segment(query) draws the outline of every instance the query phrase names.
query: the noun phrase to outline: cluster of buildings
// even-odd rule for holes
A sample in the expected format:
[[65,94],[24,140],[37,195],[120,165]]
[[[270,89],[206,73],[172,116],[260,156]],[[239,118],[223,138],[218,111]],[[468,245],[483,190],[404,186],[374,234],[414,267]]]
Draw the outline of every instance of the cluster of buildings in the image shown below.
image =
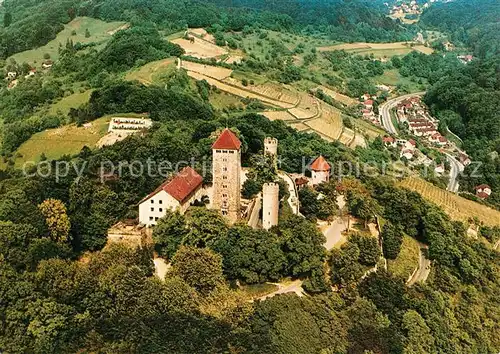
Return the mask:
[[410,132],[415,136],[422,137],[430,143],[439,147],[444,147],[448,144],[448,140],[438,132],[438,121],[431,117],[428,113],[426,108],[421,101],[419,97],[413,97],[399,103],[397,107],[397,117],[399,122],[407,125]]
[[[180,172],[168,179],[139,203],[139,224],[148,227],[156,225],[159,219],[163,217],[167,211],[179,211],[182,215],[192,205],[206,197],[210,198],[208,206],[211,210],[216,210],[232,224],[257,214],[249,212],[242,206],[241,193],[243,172],[241,165],[241,142],[233,132],[226,128],[218,137],[212,146],[212,184],[204,185],[202,176],[191,167],[185,167]],[[279,183],[271,182],[263,185],[261,196],[257,198],[259,202],[252,205],[257,211],[262,210],[262,228],[268,229],[278,224],[279,206]],[[331,167],[323,156],[319,156],[311,165],[311,181],[302,175],[296,180],[298,189],[307,184],[314,186],[329,180]],[[277,163],[277,154],[278,140],[273,138],[266,138],[264,142],[264,153],[273,157]]]
[[[423,8],[424,9],[428,7],[429,7],[429,3],[427,3],[423,4],[421,8],[417,2],[418,1],[412,0],[411,1],[403,2],[399,4],[395,4],[390,10],[390,15],[393,16],[399,17],[403,16],[407,14],[413,14],[417,15],[421,13]],[[433,2],[436,0],[432,0],[429,2]]]
[[416,147],[416,143],[413,139],[407,140],[394,138],[390,136],[383,137],[383,142],[386,147],[399,148],[400,152],[400,157],[404,157],[408,160],[412,160],[417,151]]
[[379,115],[374,113],[374,99],[376,99],[376,96],[371,96],[367,93],[366,93],[361,97],[362,105],[364,106],[362,110],[363,118],[364,119],[369,121],[376,125],[381,125],[381,123]]

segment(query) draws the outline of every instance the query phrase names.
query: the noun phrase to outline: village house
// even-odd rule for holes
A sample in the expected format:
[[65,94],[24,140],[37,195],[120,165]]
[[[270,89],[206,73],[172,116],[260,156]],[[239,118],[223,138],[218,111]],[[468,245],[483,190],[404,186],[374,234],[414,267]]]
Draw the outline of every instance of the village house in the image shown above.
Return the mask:
[[383,142],[385,146],[390,147],[396,147],[397,145],[396,139],[392,138],[394,137],[387,136],[383,138]]
[[456,57],[458,58],[457,59],[464,64],[466,64],[470,63],[473,59],[474,58],[473,55],[460,55]]
[[444,164],[438,164],[440,165],[436,165],[434,170],[436,174],[440,175],[444,173],[445,172],[445,168]]
[[364,106],[368,109],[372,109],[373,107],[374,101],[370,99],[367,100],[363,102]]
[[188,166],[184,168],[176,175],[172,178],[167,180],[154,191],[142,200],[139,204],[139,223],[143,225],[150,226],[156,225],[159,219],[165,215],[167,210],[174,211],[179,211],[182,215],[196,199],[201,199],[202,195],[202,188],[203,178],[192,168]]
[[459,154],[459,159],[460,163],[461,163],[465,166],[467,166],[471,164],[472,162],[470,158],[466,154],[462,153]]
[[448,142],[446,138],[444,137],[439,133],[434,133],[429,139],[431,142],[440,146],[445,146],[447,143]]
[[407,159],[407,160],[411,160],[412,159],[414,154],[412,149],[410,149],[404,148],[406,149],[402,149],[400,153],[400,157],[403,157]]
[[491,187],[490,186],[485,184],[482,184],[475,187],[476,192],[476,196],[482,199],[486,199],[487,198],[491,195],[492,191]]
[[8,72],[6,78],[4,79],[8,81],[16,79],[17,75],[17,73],[15,72]]
[[48,69],[52,67],[53,65],[53,61],[51,60],[47,60],[42,63],[42,68],[44,69]]

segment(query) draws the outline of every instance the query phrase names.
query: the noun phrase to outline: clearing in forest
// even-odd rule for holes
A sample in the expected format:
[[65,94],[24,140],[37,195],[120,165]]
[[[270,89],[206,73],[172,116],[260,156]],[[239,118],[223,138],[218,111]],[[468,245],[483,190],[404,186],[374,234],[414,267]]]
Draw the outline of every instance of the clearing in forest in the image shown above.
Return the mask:
[[148,85],[158,81],[161,77],[161,76],[174,71],[176,68],[176,62],[175,58],[170,58],[152,62],[145,65],[137,69],[133,69],[126,74],[125,79],[132,81],[137,80],[143,84]]
[[411,237],[407,235],[403,235],[403,240],[400,251],[396,259],[392,260],[388,259],[387,262],[388,270],[392,273],[397,276],[403,277],[405,280],[409,278],[417,267],[419,266],[419,249],[420,247],[417,241]]
[[[44,46],[34,49],[14,54],[11,58],[15,59],[17,63],[21,63],[26,62],[35,67],[40,67],[44,61],[44,55],[48,54],[51,60],[57,60],[59,56],[59,49],[60,45],[64,47],[68,39],[72,40],[75,44],[79,42],[83,44],[94,43],[99,47],[103,45],[119,30],[127,28],[126,22],[106,22],[96,19],[85,17],[78,17],[73,20],[64,26],[63,30],[57,34],[56,38],[48,43]],[[85,36],[86,29],[89,29],[90,37]],[[77,33],[73,35],[74,31]]]
[[21,145],[17,151],[23,158],[15,160],[16,166],[20,166],[26,161],[38,161],[42,152],[49,160],[61,158],[64,155],[70,155],[77,154],[85,145],[92,149],[96,144],[100,138],[107,134],[110,117],[104,117],[91,122],[84,127],[77,127],[76,123],[53,129],[49,129],[39,133],[34,134],[30,139]]
[[425,199],[438,205],[454,220],[465,222],[472,218],[476,217],[485,224],[491,226],[500,225],[500,212],[481,204],[464,198],[440,188],[420,178],[411,177],[404,180],[400,183],[401,186],[419,192]]

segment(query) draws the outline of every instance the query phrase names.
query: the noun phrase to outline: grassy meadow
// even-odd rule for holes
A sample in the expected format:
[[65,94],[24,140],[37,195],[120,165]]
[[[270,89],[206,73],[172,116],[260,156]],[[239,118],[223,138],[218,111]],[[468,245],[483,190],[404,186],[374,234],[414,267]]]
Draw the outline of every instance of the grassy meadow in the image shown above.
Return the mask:
[[[127,27],[126,22],[106,22],[96,19],[85,17],[78,17],[73,20],[64,26],[63,30],[59,32],[56,38],[48,43],[44,46],[34,49],[14,54],[11,58],[16,60],[16,62],[21,63],[26,62],[35,67],[41,67],[45,54],[49,54],[52,60],[57,60],[59,56],[59,49],[60,45],[64,46],[69,38],[74,43],[79,42],[83,44],[94,43],[101,46],[107,42],[117,30]],[[87,28],[90,34],[89,39],[84,36]]]

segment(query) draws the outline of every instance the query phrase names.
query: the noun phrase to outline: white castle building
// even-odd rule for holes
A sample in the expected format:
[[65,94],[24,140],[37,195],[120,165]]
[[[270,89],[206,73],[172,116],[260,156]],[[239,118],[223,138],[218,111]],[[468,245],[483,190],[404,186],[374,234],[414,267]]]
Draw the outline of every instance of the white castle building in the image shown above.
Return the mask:
[[186,167],[172,178],[166,181],[146,197],[139,203],[139,223],[143,225],[150,226],[156,225],[157,221],[166,214],[166,210],[179,211],[182,215],[195,200],[201,198],[203,178],[195,170],[190,167]]

